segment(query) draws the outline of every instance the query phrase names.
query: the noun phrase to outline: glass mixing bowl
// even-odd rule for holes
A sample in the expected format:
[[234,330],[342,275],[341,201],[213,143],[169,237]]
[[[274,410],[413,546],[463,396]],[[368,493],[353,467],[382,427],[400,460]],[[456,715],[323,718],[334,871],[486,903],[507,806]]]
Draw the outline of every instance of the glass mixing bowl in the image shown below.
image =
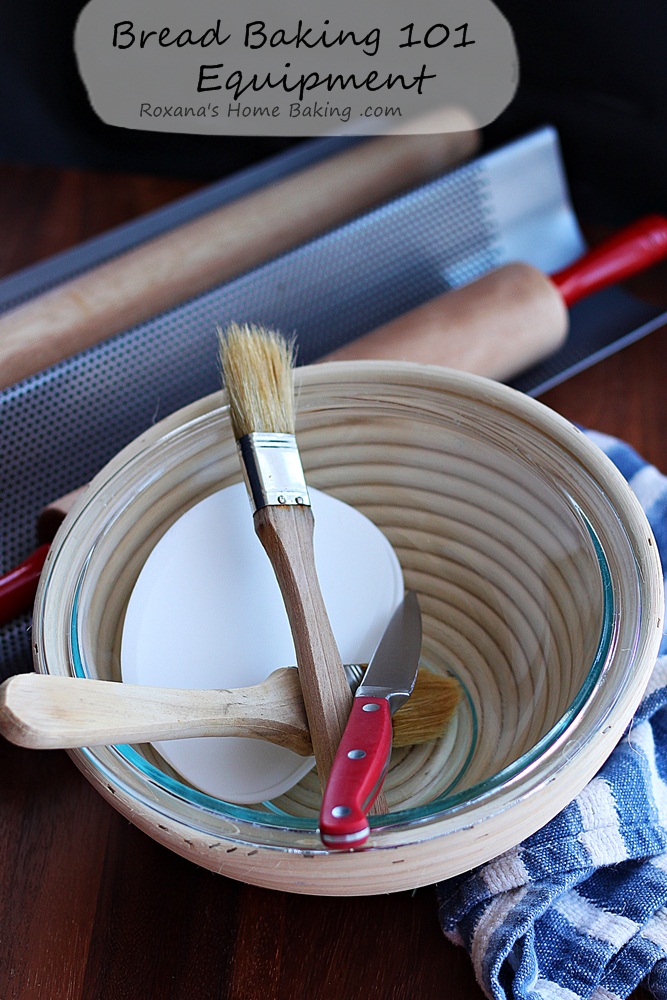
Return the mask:
[[[497,383],[464,374],[404,363],[357,362],[321,365],[297,370],[297,438],[309,483],[360,509],[386,534],[400,561],[406,585],[418,593],[423,616],[423,668],[457,676],[464,693],[449,729],[439,741],[395,751],[385,785],[389,814],[372,817],[372,834],[363,851],[328,852],[317,836],[319,785],[313,772],[277,800],[244,807],[215,799],[186,784],[149,745],[101,747],[70,751],[78,766],[111,803],[151,836],[199,864],[258,885],[317,894],[367,894],[415,887],[465,871],[513,846],[551,819],[594,775],[629,723],[652,669],[660,637],[662,577],[655,545],[641,508],[616,468],[580,431],[541,404]],[[66,520],[54,543],[39,587],[34,620],[35,664],[38,671],[119,680],[123,616],[132,588],[150,551],[174,520],[200,499],[241,478],[224,394],[219,393],[190,406],[150,429],[100,472]]]

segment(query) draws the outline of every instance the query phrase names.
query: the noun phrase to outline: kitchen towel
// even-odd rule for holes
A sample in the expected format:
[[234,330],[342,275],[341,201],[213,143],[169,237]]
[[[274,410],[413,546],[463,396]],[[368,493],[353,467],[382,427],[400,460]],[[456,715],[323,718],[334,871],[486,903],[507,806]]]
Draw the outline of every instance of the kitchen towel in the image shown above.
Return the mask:
[[[495,1000],[612,1000],[627,997],[640,983],[661,1000],[667,1000],[667,636],[664,631],[658,659],[641,703],[625,735],[597,775],[559,815],[517,847],[475,870],[436,885],[442,929],[451,941],[468,948],[480,987]],[[664,569],[667,565],[667,478],[623,442],[603,434],[586,432],[618,467],[641,502],[656,538]]]

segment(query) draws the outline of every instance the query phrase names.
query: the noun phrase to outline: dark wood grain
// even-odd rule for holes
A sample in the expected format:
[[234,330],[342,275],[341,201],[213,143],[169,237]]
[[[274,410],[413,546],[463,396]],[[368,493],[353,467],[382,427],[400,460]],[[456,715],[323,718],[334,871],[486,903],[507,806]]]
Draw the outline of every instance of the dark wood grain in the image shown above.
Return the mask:
[[[620,437],[632,444],[645,458],[662,469],[667,468],[667,447],[665,436],[667,425],[667,328],[662,328],[654,333],[606,359],[590,369],[556,387],[542,397],[542,401],[571,420],[603,432]],[[664,296],[667,301],[667,283]]]
[[[303,897],[250,887],[200,869],[163,848],[135,829],[98,796],[63,751],[35,752],[0,744],[0,1000],[362,1000],[482,1000],[466,952],[447,943],[439,928],[433,887],[388,896],[335,899]],[[7,274],[194,189],[192,182],[32,168],[0,166],[0,273]],[[550,392],[543,400],[570,419],[626,439],[658,466],[667,469],[666,335],[663,329]],[[645,293],[667,299],[663,274],[657,271],[644,280]]]
[[63,170],[28,166],[0,164],[0,276],[4,276],[161,206],[196,189],[199,185],[192,181],[173,179],[155,179],[140,175],[121,175],[71,169]]

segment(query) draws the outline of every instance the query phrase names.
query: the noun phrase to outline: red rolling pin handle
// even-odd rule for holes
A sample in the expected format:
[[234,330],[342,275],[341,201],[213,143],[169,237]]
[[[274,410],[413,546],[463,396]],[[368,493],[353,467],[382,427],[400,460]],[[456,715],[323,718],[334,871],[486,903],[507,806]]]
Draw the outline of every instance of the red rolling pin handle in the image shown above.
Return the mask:
[[0,625],[4,625],[13,618],[29,609],[34,599],[41,572],[50,546],[47,542],[39,547],[21,563],[0,578]]
[[639,220],[596,247],[570,266],[551,276],[551,280],[557,287],[566,305],[570,307],[584,297],[622,280],[656,263],[667,256],[667,218],[657,215],[652,215]]

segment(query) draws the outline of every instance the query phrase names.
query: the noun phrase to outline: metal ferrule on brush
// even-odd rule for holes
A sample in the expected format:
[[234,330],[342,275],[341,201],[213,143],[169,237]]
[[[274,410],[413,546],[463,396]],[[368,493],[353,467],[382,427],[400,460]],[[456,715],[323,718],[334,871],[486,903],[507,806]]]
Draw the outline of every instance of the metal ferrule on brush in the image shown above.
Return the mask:
[[266,432],[255,432],[242,436],[237,442],[253,512],[267,506],[288,505],[311,506],[295,435],[290,434]]

